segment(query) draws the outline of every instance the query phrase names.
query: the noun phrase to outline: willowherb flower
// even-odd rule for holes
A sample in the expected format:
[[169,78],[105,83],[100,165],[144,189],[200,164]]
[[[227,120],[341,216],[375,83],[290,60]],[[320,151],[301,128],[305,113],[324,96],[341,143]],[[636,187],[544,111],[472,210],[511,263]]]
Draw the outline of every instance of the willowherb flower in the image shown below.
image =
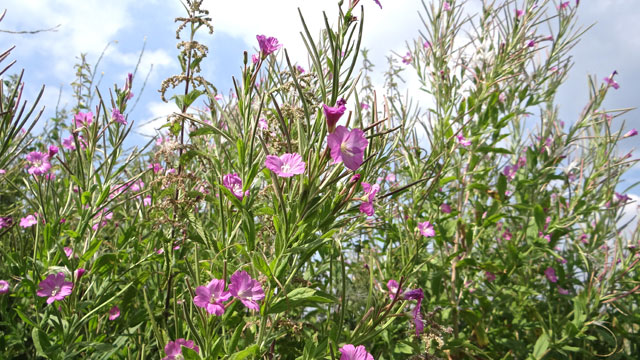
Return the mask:
[[75,273],[76,279],[79,279],[85,274],[86,270],[87,269],[81,268],[79,268],[75,270]]
[[366,110],[367,110],[371,107],[366,103],[362,102],[361,103],[360,105],[361,109]]
[[329,133],[333,133],[335,129],[337,123],[346,110],[346,102],[342,99],[337,102],[335,107],[331,107],[323,103],[323,109]]
[[57,300],[63,300],[67,296],[71,294],[73,287],[73,283],[65,281],[65,276],[63,272],[59,272],[58,274],[51,274],[44,280],[39,283],[39,289],[36,294],[41,297],[47,297],[47,304],[50,304]]
[[242,188],[243,190],[243,184],[241,179],[237,173],[231,173],[223,176],[223,184],[227,189],[231,191],[233,195],[237,197],[240,200],[242,200],[244,196],[249,196],[249,190],[243,193]]
[[226,281],[218,279],[212,279],[207,286],[200,286],[196,288],[196,295],[193,300],[193,303],[197,306],[205,309],[210,314],[214,314],[221,317],[225,310],[223,302],[228,301],[231,296],[229,292],[224,290]]
[[430,41],[426,40],[425,41],[423,44],[423,48],[426,49],[428,49],[432,47],[432,45]]
[[274,37],[267,37],[263,35],[257,35],[256,37],[260,48],[263,59],[270,54],[281,48],[283,44],[279,44],[277,39]]
[[412,316],[414,324],[416,331],[416,336],[419,336],[422,332],[424,328],[424,324],[422,318],[420,310],[421,308],[421,304],[424,298],[424,294],[422,288],[417,289],[409,290],[402,294],[402,298],[406,300],[417,300],[417,304],[412,311]]
[[634,128],[632,129],[623,135],[623,138],[626,138],[636,136],[638,133],[638,131]]
[[435,236],[435,231],[433,225],[428,221],[424,222],[418,223],[418,228],[421,234],[426,237],[431,237]]
[[491,273],[493,272],[485,271],[485,277],[488,282],[491,282],[495,280],[496,278],[495,274]]
[[564,1],[566,2],[563,2],[559,5],[559,9],[562,10],[568,8],[570,3],[569,1]]
[[265,118],[260,118],[258,122],[258,126],[261,130],[265,130],[268,129],[268,124]]
[[109,311],[109,315],[108,318],[111,322],[112,321],[116,319],[120,316],[120,310],[118,307],[114,305]]
[[265,166],[270,170],[274,172],[277,176],[282,177],[292,177],[292,176],[304,173],[305,169],[305,163],[300,155],[296,153],[291,154],[289,153],[285,153],[279,157],[274,155],[267,155],[265,162]]
[[503,170],[503,175],[510,181],[514,179],[518,169],[518,167],[517,165],[511,166],[512,165],[507,165]]
[[33,215],[29,215],[21,219],[19,225],[24,228],[30,227],[37,224],[37,220],[35,216]]
[[617,90],[618,89],[620,88],[619,84],[613,79],[614,75],[618,74],[617,73],[617,71],[614,71],[611,76],[607,77],[606,77],[603,79],[606,84],[607,82],[607,85],[612,87]]
[[0,280],[0,294],[4,294],[9,292],[9,288],[10,288],[8,281],[4,280]]
[[442,203],[440,207],[441,212],[448,214],[451,213],[452,210],[450,205],[446,203]]
[[78,112],[74,117],[73,121],[74,123],[75,128],[87,127],[92,124],[93,120],[93,113],[91,112],[84,113],[82,112]]
[[64,252],[66,256],[66,257],[70,259],[73,255],[73,249],[69,247],[63,247]]
[[387,282],[387,286],[390,298],[393,299],[395,298],[396,294],[402,295],[402,291],[403,290],[399,289],[399,285],[397,281],[393,279],[391,279]]
[[379,0],[374,0],[374,1],[382,10],[382,6]]
[[304,74],[305,73],[305,69],[302,66],[298,65],[296,67],[297,71],[301,74]]
[[229,291],[233,296],[237,298],[248,308],[254,310],[260,310],[257,301],[262,300],[265,296],[263,289],[260,283],[252,278],[250,276],[246,271],[236,271],[231,277],[231,282],[229,285]]
[[449,2],[445,1],[443,5],[443,10],[445,11],[449,11],[451,10],[451,6],[450,6]]
[[49,158],[51,158],[57,154],[59,150],[57,146],[53,145],[50,145],[48,148],[48,154],[47,154]]
[[559,294],[564,295],[569,295],[569,290],[563,288],[559,286],[557,286],[558,292]]
[[466,139],[463,134],[457,134],[456,137],[458,144],[459,144],[464,147],[467,147],[471,145],[471,141]]
[[555,271],[552,267],[548,267],[545,271],[545,275],[550,282],[555,283],[557,282],[557,277]]
[[338,126],[333,133],[329,134],[327,138],[327,142],[330,149],[330,154],[335,163],[343,162],[345,166],[351,170],[357,170],[363,162],[364,156],[364,151],[368,144],[368,140],[365,138],[364,133],[361,129],[354,129],[350,131],[345,126]]
[[365,347],[362,344],[356,347],[352,344],[348,344],[338,349],[341,354],[340,360],[374,360],[373,356],[367,352]]
[[515,10],[516,14],[516,18],[519,18],[523,16],[525,12],[525,11],[521,9],[517,9]]
[[169,341],[165,346],[164,350],[167,355],[166,357],[162,358],[162,360],[176,360],[183,359],[182,352],[182,346],[189,348],[193,350],[197,353],[199,353],[199,349],[192,340],[185,340],[184,338],[180,338],[175,341]]
[[402,62],[407,65],[411,64],[412,60],[412,56],[410,52],[407,52],[405,56],[402,57]]
[[113,108],[112,113],[112,119],[116,122],[125,125],[127,124],[127,122],[124,116],[117,108]]
[[365,193],[362,198],[363,204],[362,202],[358,210],[368,216],[372,216],[374,214],[373,201],[377,193],[380,189],[379,185],[377,184],[372,185],[366,182],[362,182],[363,189]]
[[150,206],[152,203],[152,199],[151,195],[148,195],[143,198],[143,206]]
[[7,228],[13,225],[13,219],[10,217],[0,217],[0,229],[5,228]]
[[43,153],[38,151],[33,151],[26,156],[26,160],[32,163],[28,170],[28,173],[34,175],[38,176],[46,174],[51,168],[51,164],[50,163],[48,154]]

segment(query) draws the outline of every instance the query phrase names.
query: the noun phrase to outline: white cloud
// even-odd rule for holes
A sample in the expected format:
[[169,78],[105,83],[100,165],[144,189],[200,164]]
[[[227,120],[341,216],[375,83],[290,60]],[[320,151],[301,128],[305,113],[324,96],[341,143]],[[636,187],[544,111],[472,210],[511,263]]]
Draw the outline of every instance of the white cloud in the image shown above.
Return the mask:
[[145,136],[155,136],[159,127],[165,124],[167,120],[167,116],[171,114],[177,110],[176,105],[172,102],[165,103],[163,102],[152,102],[147,105],[147,109],[150,116],[149,118],[145,120],[136,127],[136,132],[137,132]]

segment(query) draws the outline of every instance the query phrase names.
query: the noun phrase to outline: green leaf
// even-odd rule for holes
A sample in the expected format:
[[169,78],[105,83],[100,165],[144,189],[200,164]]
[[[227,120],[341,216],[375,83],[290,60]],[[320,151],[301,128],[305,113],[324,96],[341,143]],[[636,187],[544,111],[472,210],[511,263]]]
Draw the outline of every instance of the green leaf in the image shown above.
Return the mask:
[[538,231],[543,231],[545,223],[545,217],[543,208],[538,204],[536,204],[534,208],[534,215],[537,227],[538,227]]
[[37,328],[32,328],[32,338],[36,349],[37,355],[45,357],[45,358],[49,358],[48,353],[49,355],[49,349],[51,346],[46,333],[41,330]]
[[548,333],[543,333],[538,339],[535,344],[533,354],[532,354],[535,359],[542,359],[547,352],[549,345],[549,338],[547,334]]
[[252,345],[252,346],[240,351],[233,354],[229,357],[229,360],[240,360],[245,359],[250,356],[256,354],[260,346],[256,345]]
[[197,360],[201,359],[200,355],[198,353],[191,349],[190,348],[182,347],[182,354],[185,360]]
[[269,309],[269,313],[272,314],[283,312],[300,306],[310,306],[319,303],[332,303],[337,301],[337,299],[331,295],[311,288],[297,288],[288,293],[285,298],[280,300]]

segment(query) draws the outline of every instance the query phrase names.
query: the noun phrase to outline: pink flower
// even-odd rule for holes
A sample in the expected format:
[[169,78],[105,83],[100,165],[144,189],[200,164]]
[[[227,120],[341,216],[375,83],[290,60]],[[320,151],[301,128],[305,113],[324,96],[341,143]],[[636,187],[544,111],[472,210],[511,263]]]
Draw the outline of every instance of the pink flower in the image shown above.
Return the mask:
[[516,9],[516,17],[519,18],[523,16],[525,12],[524,10],[520,9]]
[[302,157],[296,153],[290,154],[286,153],[278,157],[279,156],[269,155],[267,156],[265,162],[265,166],[270,170],[274,172],[277,176],[282,177],[292,177],[292,176],[304,173],[305,169],[305,162],[302,161]]
[[13,223],[13,219],[10,217],[0,217],[0,229],[10,227]]
[[339,119],[343,115],[346,110],[345,102],[343,98],[337,102],[335,107],[330,107],[323,103],[323,109],[326,120],[329,134],[333,132]]
[[66,258],[71,258],[73,255],[73,249],[72,249],[69,247],[65,247],[63,248],[65,255],[68,257]]
[[432,47],[432,43],[431,45],[430,41],[426,40],[423,44],[423,48],[426,49],[430,48]]
[[563,288],[559,286],[556,288],[558,289],[558,293],[562,295],[569,295],[569,290]]
[[396,294],[402,295],[402,291],[403,290],[399,289],[399,285],[397,281],[393,279],[391,279],[387,282],[387,286],[389,293],[390,299],[394,299]]
[[153,169],[153,172],[157,174],[158,173],[163,169],[161,164],[159,163],[151,163],[153,164],[148,164],[148,168],[151,169]]
[[58,147],[54,146],[55,145],[50,145],[48,148],[48,154],[47,154],[49,158],[51,158],[57,154],[59,150]]
[[360,105],[361,109],[366,110],[367,110],[371,107],[369,105],[363,102]]
[[223,185],[229,190],[240,200],[242,200],[244,196],[249,196],[249,191],[247,190],[244,194],[242,190],[243,188],[243,184],[241,179],[236,172],[235,173],[227,174],[223,176]]
[[382,6],[380,2],[378,1],[380,0],[374,0],[374,1],[382,10]]
[[296,68],[300,74],[304,74],[305,73],[305,69],[302,66],[298,65],[297,64]]
[[216,94],[214,97],[214,98],[216,101],[220,101],[223,100],[223,96],[220,94]]
[[62,144],[63,147],[68,150],[75,150],[76,148],[73,137],[73,135],[71,135],[67,138],[63,139]]
[[347,168],[354,171],[358,169],[363,162],[364,156],[364,151],[368,144],[368,140],[366,139],[362,130],[358,129],[354,129],[350,131],[345,126],[338,126],[333,133],[329,134],[327,138],[327,142],[330,149],[330,153],[334,164],[342,161]]
[[451,207],[449,204],[443,203],[440,207],[441,212],[448,214],[452,212]]
[[623,138],[626,138],[636,136],[638,133],[638,131],[634,128],[632,129],[623,135]]
[[368,216],[372,216],[374,214],[373,201],[377,193],[380,189],[379,185],[377,184],[372,185],[366,182],[362,182],[363,189],[365,193],[362,198],[363,204],[362,202],[359,208],[360,212],[364,213]]
[[393,173],[389,173],[391,174],[388,174],[385,178],[386,181],[391,182],[395,182],[396,180],[396,175]]
[[93,122],[93,116],[92,112],[82,113],[84,112],[78,112],[74,117],[73,121],[76,128],[87,127]]
[[75,275],[77,279],[79,279],[83,276],[86,271],[86,269],[82,268],[78,268],[77,270],[76,268]]
[[143,198],[143,206],[150,206],[152,203],[152,199],[151,195],[148,195]]
[[26,160],[32,163],[28,170],[28,173],[36,176],[43,175],[49,171],[51,167],[49,160],[49,156],[41,152],[35,151],[30,153],[26,156]]
[[58,274],[51,274],[44,280],[40,282],[39,289],[36,294],[41,297],[48,297],[46,303],[50,304],[57,300],[63,300],[67,296],[71,294],[73,287],[73,283],[64,281],[65,280],[65,276],[63,272],[59,272]]
[[545,275],[550,282],[555,283],[557,282],[557,277],[555,271],[552,267],[548,267],[545,271]]
[[258,126],[261,130],[265,130],[268,129],[268,124],[265,118],[260,118],[258,122]]
[[615,74],[616,76],[617,72],[618,71],[614,71],[610,77],[608,77],[604,78],[604,80],[607,84],[607,85],[612,87],[617,90],[618,89],[621,87],[619,85],[613,78]]
[[20,226],[24,228],[30,227],[37,224],[37,221],[35,216],[33,215],[29,215],[20,219]]
[[508,165],[504,168],[503,173],[503,175],[510,181],[514,179],[518,169],[518,167],[517,165],[511,166],[512,165]]
[[252,62],[254,65],[258,63],[260,59],[258,55],[256,54],[252,54]]
[[112,119],[117,122],[126,126],[127,122],[124,116],[120,112],[117,108],[114,108],[112,111]]
[[406,300],[417,300],[417,304],[412,311],[412,315],[415,328],[417,337],[424,329],[424,325],[420,311],[421,307],[421,302],[423,301],[424,295],[423,290],[420,288],[407,291],[402,294],[402,298]]
[[409,53],[408,51],[404,57],[402,57],[402,62],[407,65],[411,64],[412,60],[412,57],[410,51]]
[[111,322],[112,321],[116,319],[120,316],[120,311],[118,307],[117,306],[113,306],[109,311],[109,315],[108,318]]
[[4,294],[9,292],[9,287],[10,289],[9,283],[5,280],[0,280],[0,294]]
[[196,288],[196,295],[193,300],[193,303],[197,306],[205,309],[210,314],[214,314],[221,317],[225,310],[223,302],[228,301],[231,296],[229,292],[224,290],[225,286],[225,280],[213,279],[205,286],[200,286]]
[[449,2],[447,2],[445,1],[443,5],[443,10],[445,11],[449,11],[451,10],[451,6],[450,6]]
[[565,9],[569,6],[570,2],[568,1],[564,2],[563,2],[559,5],[559,9],[561,10]]
[[273,37],[267,37],[263,35],[257,35],[256,37],[260,48],[263,59],[270,54],[281,48],[283,45],[279,44],[277,39]]
[[496,278],[495,274],[491,273],[493,272],[485,271],[485,277],[488,282],[491,282],[495,280]]
[[356,347],[352,344],[348,344],[338,349],[341,354],[340,360],[374,360],[373,356],[367,352],[365,347],[362,344]]
[[471,145],[471,141],[466,139],[463,134],[458,134],[457,136],[456,134],[457,141],[461,146],[466,147]]
[[183,338],[180,338],[175,341],[169,341],[165,346],[164,350],[167,355],[166,357],[162,358],[162,360],[174,360],[183,359],[182,354],[182,346],[192,349],[197,353],[199,353],[199,349],[192,340],[188,340],[188,341]]
[[236,271],[231,277],[231,282],[229,286],[229,293],[240,300],[248,309],[259,310],[259,306],[257,301],[262,300],[265,296],[262,286],[259,282],[251,278],[249,274],[245,271]]
[[428,221],[420,223],[418,223],[418,227],[421,234],[426,237],[431,237],[435,236],[435,231],[432,224]]

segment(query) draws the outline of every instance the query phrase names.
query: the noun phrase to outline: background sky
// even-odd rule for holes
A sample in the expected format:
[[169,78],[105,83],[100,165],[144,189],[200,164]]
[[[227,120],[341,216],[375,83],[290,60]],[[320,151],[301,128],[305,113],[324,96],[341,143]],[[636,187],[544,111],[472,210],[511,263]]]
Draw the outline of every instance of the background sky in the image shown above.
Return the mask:
[[[135,68],[140,51],[146,39],[146,49],[134,82],[133,90],[139,102],[129,116],[136,124],[138,136],[152,135],[163,119],[152,121],[173,112],[175,105],[162,102],[157,91],[163,79],[180,72],[177,59],[174,17],[185,14],[179,0],[4,0],[0,8],[8,10],[0,26],[0,30],[25,31],[50,28],[60,25],[57,30],[35,34],[12,34],[0,31],[0,52],[15,44],[11,59],[18,61],[13,70],[25,68],[26,99],[33,99],[42,84],[47,85],[41,105],[46,105],[45,118],[53,114],[59,95],[62,105],[73,105],[71,84],[75,73],[73,67],[80,53],[86,53],[89,62],[93,65],[108,44],[107,50],[100,66],[98,77],[103,76],[101,88],[105,89],[116,83],[122,88],[127,73]],[[572,51],[575,63],[566,82],[558,92],[559,117],[567,123],[574,122],[588,98],[587,75],[596,75],[599,80],[617,70],[620,89],[611,92],[603,107],[609,109],[640,106],[640,35],[640,0],[582,0],[578,11],[581,27],[593,26]],[[256,33],[277,37],[287,49],[292,60],[308,68],[305,50],[299,34],[302,29],[297,11],[299,6],[313,35],[323,27],[322,10],[327,11],[329,19],[335,18],[335,0],[205,0],[205,7],[211,11],[215,33],[198,39],[209,47],[209,55],[203,63],[203,75],[226,95],[231,87],[231,76],[239,74],[244,50],[254,53]],[[387,54],[406,52],[406,42],[419,36],[418,31],[422,26],[418,13],[423,8],[419,0],[381,0],[382,10],[371,0],[361,0],[365,10],[363,46],[370,49],[370,56],[379,73],[373,81],[381,83]],[[626,122],[623,132],[633,128],[640,129],[639,111],[635,110],[614,121],[614,128]],[[621,152],[627,152],[640,146],[640,136],[622,140]],[[626,186],[640,179],[640,167],[636,166],[626,175]],[[470,13],[480,9],[480,0],[470,0],[465,6]],[[637,204],[627,206],[629,215],[638,212]],[[635,200],[640,199],[640,188],[635,188],[631,194]],[[149,72],[149,79],[141,96],[140,87]],[[408,88],[416,88],[417,81],[409,79]]]

